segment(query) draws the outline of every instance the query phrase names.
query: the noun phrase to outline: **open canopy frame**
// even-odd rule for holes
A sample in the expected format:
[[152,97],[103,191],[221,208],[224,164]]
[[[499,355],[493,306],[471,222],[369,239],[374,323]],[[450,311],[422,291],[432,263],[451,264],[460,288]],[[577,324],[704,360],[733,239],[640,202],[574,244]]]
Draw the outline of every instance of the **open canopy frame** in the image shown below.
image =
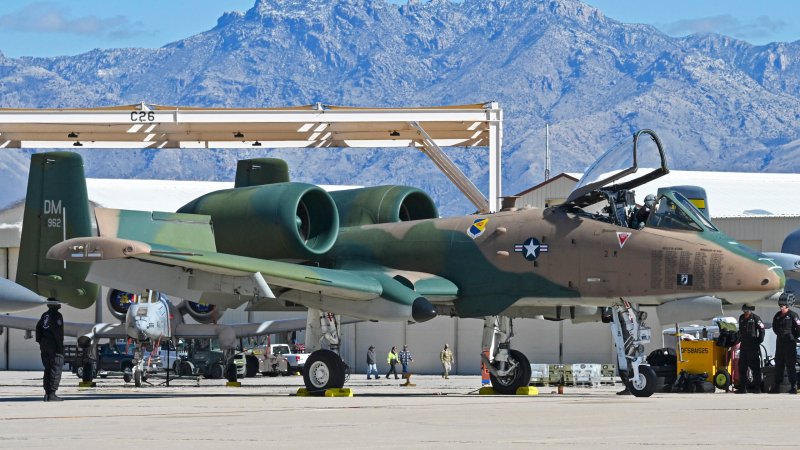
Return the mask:
[[[482,104],[413,108],[372,108],[344,107],[319,104],[295,107],[242,109],[182,107],[146,104],[80,109],[0,109],[0,148],[68,148],[74,146],[92,148],[246,148],[263,146],[270,148],[356,147],[365,148],[408,147],[417,149],[426,154],[481,212],[497,211],[501,192],[502,111],[496,102]],[[489,195],[487,199],[440,148],[451,146],[489,148]]]

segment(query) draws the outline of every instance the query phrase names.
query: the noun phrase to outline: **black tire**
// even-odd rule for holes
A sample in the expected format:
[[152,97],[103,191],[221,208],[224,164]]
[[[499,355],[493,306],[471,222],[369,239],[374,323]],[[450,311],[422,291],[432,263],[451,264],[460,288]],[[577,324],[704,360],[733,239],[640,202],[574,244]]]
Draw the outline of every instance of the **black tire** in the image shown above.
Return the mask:
[[91,382],[94,378],[94,366],[92,362],[88,362],[83,365],[81,372],[82,381],[87,382]]
[[141,371],[137,370],[133,373],[133,375],[134,383],[135,387],[141,387],[142,383],[142,375]]
[[224,367],[221,363],[218,363],[211,366],[209,373],[209,378],[214,379],[220,379],[224,377],[225,368]]
[[726,369],[721,369],[713,376],[713,383],[716,388],[722,390],[727,390],[731,385],[731,376]]
[[345,365],[341,358],[335,353],[329,350],[317,350],[308,357],[303,374],[303,378],[306,388],[310,393],[321,394],[328,389],[342,388],[345,380]]
[[246,370],[245,377],[250,378],[255,377],[258,373],[258,367],[259,365],[258,358],[252,355],[246,355],[245,359],[246,363]]
[[193,375],[194,369],[193,365],[188,361],[181,361],[178,365],[176,369],[176,376],[189,376]]
[[633,380],[631,375],[626,383],[628,388],[633,395],[637,397],[649,397],[655,392],[656,384],[656,375],[654,370],[649,366],[641,365],[639,368],[639,376],[637,380]]
[[237,380],[237,367],[235,363],[231,360],[226,366],[225,374],[225,378],[226,378],[228,382],[236,382]]
[[126,383],[130,383],[132,380],[133,375],[132,374],[130,371],[127,371],[123,373],[123,381]]
[[271,377],[276,377],[280,375],[280,373],[276,371],[272,372],[262,372],[260,373],[264,376]]
[[[514,395],[519,387],[527,387],[531,379],[531,367],[529,361],[525,355],[519,351],[513,349],[509,351],[509,363],[516,363],[517,367],[509,375],[499,378],[490,373],[490,378],[493,388],[496,393],[507,395]],[[491,364],[495,365],[500,363],[496,361]]]

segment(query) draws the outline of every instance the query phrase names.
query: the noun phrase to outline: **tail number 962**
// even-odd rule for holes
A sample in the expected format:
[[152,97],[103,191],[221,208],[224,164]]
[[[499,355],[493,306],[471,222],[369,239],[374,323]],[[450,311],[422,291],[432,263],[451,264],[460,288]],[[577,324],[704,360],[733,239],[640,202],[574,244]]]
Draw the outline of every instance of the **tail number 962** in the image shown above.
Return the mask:
[[48,218],[47,220],[47,224],[48,228],[61,228],[62,224],[62,219],[60,218]]

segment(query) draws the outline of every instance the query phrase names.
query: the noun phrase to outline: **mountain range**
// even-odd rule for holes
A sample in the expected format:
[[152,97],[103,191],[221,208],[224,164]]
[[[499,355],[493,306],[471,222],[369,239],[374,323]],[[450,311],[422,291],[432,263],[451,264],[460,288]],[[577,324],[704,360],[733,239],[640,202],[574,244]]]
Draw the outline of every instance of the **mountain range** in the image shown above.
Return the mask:
[[[426,106],[497,101],[504,110],[503,151],[503,194],[516,193],[544,180],[544,126],[549,123],[553,173],[581,171],[603,151],[640,128],[653,128],[665,144],[671,168],[687,170],[800,172],[800,41],[757,46],[726,36],[710,34],[673,38],[648,25],[622,23],[577,0],[434,0],[397,5],[383,0],[257,0],[249,11],[223,13],[213,29],[155,49],[97,49],[77,56],[8,58],[0,54],[0,107],[92,107],[139,103],[215,107],[269,107],[320,103],[355,106]],[[258,156],[286,157],[293,179],[324,184],[409,184],[428,190],[445,214],[469,212],[472,207],[423,154],[406,150],[323,149],[305,150],[83,150],[88,177],[232,180],[236,158]],[[2,206],[23,197],[30,150],[5,149],[0,154]],[[488,191],[487,151],[451,148],[445,151],[484,192]]]

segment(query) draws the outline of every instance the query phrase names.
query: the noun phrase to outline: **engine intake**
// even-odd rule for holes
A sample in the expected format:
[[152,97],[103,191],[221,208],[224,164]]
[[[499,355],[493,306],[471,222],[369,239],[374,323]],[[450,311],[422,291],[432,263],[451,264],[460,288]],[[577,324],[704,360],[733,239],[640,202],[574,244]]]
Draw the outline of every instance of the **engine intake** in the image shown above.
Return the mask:
[[188,315],[198,322],[204,324],[212,323],[218,321],[223,316],[224,311],[219,309],[216,305],[211,305],[199,303],[187,300],[185,300],[179,305],[178,309],[179,313]]
[[341,227],[430,219],[438,217],[438,211],[432,199],[423,191],[414,187],[393,185],[335,191],[330,193],[339,211],[339,221]]
[[339,221],[336,205],[327,192],[315,185],[286,182],[259,186],[238,188],[213,192],[196,199],[179,209],[180,213],[204,214],[211,216],[214,229],[217,248],[220,252],[265,259],[312,260],[326,253],[334,244],[338,235]]
[[113,317],[121,321],[125,321],[126,316],[131,304],[139,302],[139,295],[133,294],[116,289],[110,289],[107,299],[107,303],[109,308],[109,311]]

